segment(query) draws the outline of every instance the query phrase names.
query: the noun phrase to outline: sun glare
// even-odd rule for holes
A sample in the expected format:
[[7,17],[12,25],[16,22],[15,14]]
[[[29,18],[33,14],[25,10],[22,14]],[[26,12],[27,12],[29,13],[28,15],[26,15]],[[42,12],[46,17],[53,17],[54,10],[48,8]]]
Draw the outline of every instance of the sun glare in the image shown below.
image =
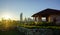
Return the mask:
[[18,20],[20,19],[16,19],[18,18],[14,16],[14,13],[8,12],[3,12],[1,15],[0,22],[3,18],[3,20]]
[[2,18],[6,20],[14,18],[12,16],[12,15],[8,13],[9,14],[5,13],[7,14],[3,14],[2,17]]
[[12,18],[8,15],[5,15],[3,18],[7,20]]

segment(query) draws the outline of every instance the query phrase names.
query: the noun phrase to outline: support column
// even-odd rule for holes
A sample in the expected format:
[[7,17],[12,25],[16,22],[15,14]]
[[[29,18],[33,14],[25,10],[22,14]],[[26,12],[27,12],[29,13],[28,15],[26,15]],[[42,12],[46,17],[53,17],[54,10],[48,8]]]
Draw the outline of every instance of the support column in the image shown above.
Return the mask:
[[34,21],[37,21],[36,18],[37,17],[34,17]]
[[42,22],[42,20],[41,16],[38,16],[38,21],[41,22]]
[[51,22],[50,17],[49,15],[48,18],[48,22]]
[[49,17],[47,15],[46,20],[47,23],[49,21]]

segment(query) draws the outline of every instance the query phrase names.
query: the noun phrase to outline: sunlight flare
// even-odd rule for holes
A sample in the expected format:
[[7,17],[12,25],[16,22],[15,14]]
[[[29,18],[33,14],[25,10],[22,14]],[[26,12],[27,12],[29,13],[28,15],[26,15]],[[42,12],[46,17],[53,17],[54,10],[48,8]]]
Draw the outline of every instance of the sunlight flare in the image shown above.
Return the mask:
[[4,15],[3,18],[7,20],[12,18],[10,17],[12,16],[7,15]]
[[2,18],[6,20],[13,19],[12,15],[9,13],[4,13],[2,16]]

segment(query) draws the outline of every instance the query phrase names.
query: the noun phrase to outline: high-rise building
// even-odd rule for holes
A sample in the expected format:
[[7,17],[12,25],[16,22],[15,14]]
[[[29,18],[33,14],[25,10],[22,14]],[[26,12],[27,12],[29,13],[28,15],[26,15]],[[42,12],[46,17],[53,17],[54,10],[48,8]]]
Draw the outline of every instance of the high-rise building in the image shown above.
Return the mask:
[[23,13],[21,13],[20,16],[20,21],[23,21]]

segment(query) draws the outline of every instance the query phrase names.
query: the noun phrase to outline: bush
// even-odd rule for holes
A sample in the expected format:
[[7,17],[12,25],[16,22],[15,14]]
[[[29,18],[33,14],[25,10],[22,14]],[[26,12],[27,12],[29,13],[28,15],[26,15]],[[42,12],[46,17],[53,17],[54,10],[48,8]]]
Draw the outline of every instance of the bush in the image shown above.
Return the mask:
[[37,22],[36,26],[50,26],[55,25],[51,22]]

